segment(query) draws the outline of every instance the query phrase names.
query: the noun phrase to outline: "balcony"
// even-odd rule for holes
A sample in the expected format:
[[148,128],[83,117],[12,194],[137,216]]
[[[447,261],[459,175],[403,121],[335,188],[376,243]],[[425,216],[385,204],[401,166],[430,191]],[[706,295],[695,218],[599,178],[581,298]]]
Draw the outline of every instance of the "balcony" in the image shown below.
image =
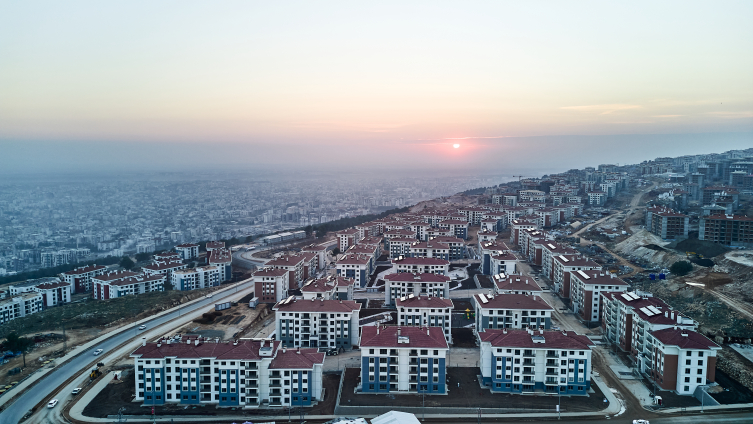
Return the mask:
[[534,351],[524,351],[523,353],[523,357],[531,358],[536,356]]
[[522,374],[525,375],[535,375],[535,370],[532,368],[524,368]]
[[550,370],[548,369],[546,373],[547,376],[555,376],[559,375],[558,371],[556,369],[554,370]]
[[546,358],[559,358],[560,356],[559,354],[555,353],[547,353],[546,356]]
[[531,366],[535,365],[534,361],[529,359],[525,359],[523,362],[523,365],[526,366]]

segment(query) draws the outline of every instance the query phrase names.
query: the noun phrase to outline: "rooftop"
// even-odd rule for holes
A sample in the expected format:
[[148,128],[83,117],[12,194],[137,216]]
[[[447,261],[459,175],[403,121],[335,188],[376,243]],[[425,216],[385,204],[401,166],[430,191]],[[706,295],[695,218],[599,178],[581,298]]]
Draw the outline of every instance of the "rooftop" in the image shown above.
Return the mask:
[[571,331],[534,331],[507,329],[486,329],[482,332],[478,333],[482,342],[489,342],[492,346],[497,347],[536,348],[590,350],[594,343],[587,337],[583,335],[579,335]]
[[539,296],[522,294],[509,294],[504,294],[491,295],[477,294],[473,296],[476,303],[481,309],[517,309],[554,310],[551,306]]
[[667,328],[662,330],[652,331],[651,334],[658,340],[666,346],[676,346],[682,349],[694,349],[703,350],[718,349],[722,348],[703,335],[694,331],[672,328]]
[[421,308],[453,308],[454,306],[452,300],[438,297],[418,296],[412,296],[403,297],[396,299],[396,307]]
[[283,312],[306,312],[317,313],[321,312],[336,313],[351,313],[355,311],[360,311],[361,305],[355,301],[347,300],[333,300],[315,299],[307,300],[291,298],[289,298],[274,305],[273,310]]
[[438,348],[447,349],[448,345],[441,327],[383,326],[363,326],[360,342],[360,349],[374,347],[397,348]]

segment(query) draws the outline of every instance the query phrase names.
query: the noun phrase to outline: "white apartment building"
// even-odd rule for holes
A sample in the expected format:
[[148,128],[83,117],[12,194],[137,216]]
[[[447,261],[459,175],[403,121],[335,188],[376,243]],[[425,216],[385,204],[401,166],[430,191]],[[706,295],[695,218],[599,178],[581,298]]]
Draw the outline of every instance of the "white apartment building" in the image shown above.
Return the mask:
[[342,277],[338,277],[331,275],[319,279],[307,281],[301,289],[302,295],[305,300],[315,299],[336,300],[353,300],[353,294],[355,282],[354,280]]
[[191,269],[186,269],[178,270],[173,272],[171,282],[173,289],[183,291],[220,286],[222,280],[220,267],[214,266],[205,266]]
[[422,296],[439,297],[449,299],[449,288],[450,278],[445,275],[429,273],[414,274],[410,273],[393,273],[384,276],[385,286],[385,304],[390,305],[394,305],[396,300],[402,297],[415,296]]
[[490,329],[508,328],[513,329],[551,329],[551,318],[553,309],[544,299],[537,295],[513,294],[503,294],[491,295],[477,294],[472,297],[474,306],[476,330],[477,334]]
[[43,298],[41,294],[37,292],[32,292],[28,293],[24,293],[14,297],[0,301],[0,325],[17,318],[19,318],[39,312],[43,310]]
[[408,257],[399,258],[396,259],[392,259],[393,269],[398,273],[432,273],[446,275],[449,271],[449,260],[430,258]]
[[103,265],[92,265],[83,267],[79,267],[73,270],[61,274],[63,280],[71,286],[71,290],[73,294],[78,293],[87,293],[92,291],[92,278],[105,273],[107,268]]
[[591,356],[591,348],[594,344],[588,337],[567,331],[560,331],[491,329],[479,334],[480,342],[480,365],[483,384],[493,392],[512,393],[533,393],[540,391],[551,394],[574,395],[587,395],[590,385],[592,365]]
[[361,307],[359,303],[349,300],[334,300],[314,299],[308,300],[296,299],[292,296],[274,305],[273,310],[275,314],[275,338],[288,347],[322,347],[340,349],[349,349],[358,343],[359,314]]
[[610,273],[605,274],[597,271],[581,271],[571,273],[570,284],[571,282],[571,305],[573,312],[577,313],[585,321],[598,321],[601,316],[602,297],[600,295],[601,292],[625,292],[630,287],[626,282]]
[[652,331],[647,334],[645,361],[648,371],[648,376],[660,389],[673,391],[681,395],[693,395],[697,387],[715,381],[717,353],[722,348],[701,334],[694,331],[675,328],[665,328],[667,329]]
[[142,275],[133,276],[97,284],[95,294],[97,299],[105,300],[130,295],[135,295],[157,291],[164,291],[164,285],[167,276],[159,274],[150,276]]
[[176,253],[178,254],[180,258],[184,260],[188,260],[198,258],[199,254],[199,244],[191,243],[178,244],[180,245],[175,246]]
[[540,296],[543,291],[542,289],[533,278],[529,276],[519,275],[501,273],[492,276],[492,280],[496,287],[496,294],[513,294],[536,295]]
[[386,393],[441,394],[447,393],[446,382],[446,361],[449,348],[441,327],[435,327],[363,326],[360,340],[361,366],[361,393]]
[[452,344],[451,323],[451,314],[454,307],[452,300],[438,297],[420,296],[415,296],[412,294],[396,299],[396,306],[398,314],[397,323],[401,326],[436,327],[441,327],[443,331],[448,344]]
[[144,343],[130,355],[134,358],[135,380],[135,400],[147,405],[159,405],[174,403],[189,405],[212,404],[219,406],[249,409],[264,407],[276,407],[285,408],[310,405],[323,399],[322,372],[325,354],[312,349],[285,349],[280,342],[269,340],[243,340],[231,342],[221,342],[217,339],[176,337],[171,339],[161,339],[156,343]]

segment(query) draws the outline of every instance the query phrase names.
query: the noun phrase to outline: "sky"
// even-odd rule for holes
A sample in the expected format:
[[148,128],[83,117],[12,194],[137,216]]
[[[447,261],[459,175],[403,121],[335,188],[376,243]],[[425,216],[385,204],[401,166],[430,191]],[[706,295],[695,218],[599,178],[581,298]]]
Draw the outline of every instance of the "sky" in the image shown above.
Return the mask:
[[467,169],[496,167],[518,172],[552,172],[607,162],[633,163],[659,156],[718,152],[753,145],[753,1],[636,1],[626,2],[484,1],[278,2],[106,1],[0,1],[0,172],[219,167],[309,167]]

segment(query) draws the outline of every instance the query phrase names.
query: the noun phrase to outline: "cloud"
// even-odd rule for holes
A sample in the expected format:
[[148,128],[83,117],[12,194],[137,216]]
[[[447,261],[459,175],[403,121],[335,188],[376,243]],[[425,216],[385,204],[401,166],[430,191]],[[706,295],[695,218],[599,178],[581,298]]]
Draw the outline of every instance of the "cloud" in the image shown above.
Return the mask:
[[737,112],[723,111],[717,111],[715,112],[709,112],[706,114],[717,116],[721,118],[727,119],[731,119],[748,118],[753,117],[753,111],[741,111]]
[[627,110],[640,109],[644,107],[640,105],[626,104],[601,104],[599,105],[594,105],[572,106],[561,107],[561,109],[578,111],[583,112],[598,113],[596,114],[602,115],[613,114],[611,113]]

